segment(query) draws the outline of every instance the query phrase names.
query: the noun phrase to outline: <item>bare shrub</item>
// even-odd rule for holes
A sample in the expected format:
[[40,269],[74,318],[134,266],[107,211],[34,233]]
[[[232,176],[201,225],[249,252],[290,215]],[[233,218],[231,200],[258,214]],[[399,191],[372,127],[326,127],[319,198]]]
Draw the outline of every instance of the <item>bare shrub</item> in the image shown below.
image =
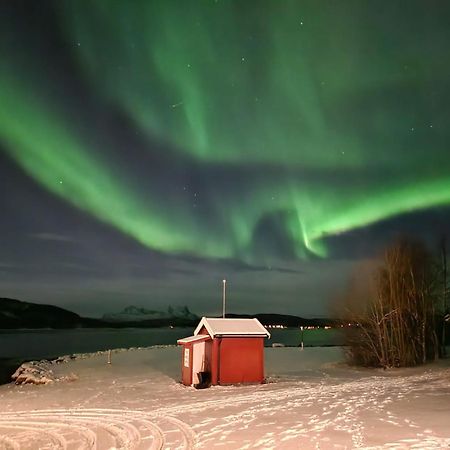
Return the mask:
[[342,317],[346,322],[354,323],[355,327],[349,327],[346,338],[348,356],[351,362],[359,365],[386,368],[418,365],[434,359],[438,356],[438,341],[436,336],[435,311],[437,285],[433,261],[424,246],[416,242],[403,240],[385,250],[382,264],[369,276],[363,277],[363,272],[359,271],[344,299],[344,307]]

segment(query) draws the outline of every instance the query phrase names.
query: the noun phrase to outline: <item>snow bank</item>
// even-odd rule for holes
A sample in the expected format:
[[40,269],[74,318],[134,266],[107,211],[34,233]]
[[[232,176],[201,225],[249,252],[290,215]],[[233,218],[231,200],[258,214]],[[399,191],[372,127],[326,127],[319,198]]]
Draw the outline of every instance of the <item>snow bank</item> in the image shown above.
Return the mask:
[[75,373],[79,378],[72,383],[53,383],[42,386],[25,385],[21,386],[10,385],[0,386],[0,448],[145,448],[302,449],[398,448],[431,449],[450,447],[450,360],[419,368],[388,371],[353,369],[342,363],[342,354],[339,348],[269,348],[265,349],[267,384],[250,386],[217,386],[202,391],[184,387],[178,382],[181,362],[180,348],[168,347],[116,352],[112,356],[112,364],[108,364],[105,352],[52,365],[59,376]]
[[16,384],[46,384],[54,382],[58,379],[51,368],[51,364],[47,361],[43,361],[39,362],[34,361],[24,363],[20,366],[12,376],[12,378]]

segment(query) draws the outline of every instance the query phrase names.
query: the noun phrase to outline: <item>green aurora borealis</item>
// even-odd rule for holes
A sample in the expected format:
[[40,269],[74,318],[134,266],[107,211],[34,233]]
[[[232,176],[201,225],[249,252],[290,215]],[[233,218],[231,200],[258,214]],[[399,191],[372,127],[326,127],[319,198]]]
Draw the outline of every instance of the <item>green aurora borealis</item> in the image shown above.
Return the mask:
[[[160,1],[62,1],[54,8],[65,59],[63,69],[37,35],[15,40],[15,30],[4,24],[0,32],[2,60],[0,68],[0,141],[4,150],[26,173],[52,193],[153,250],[212,258],[235,258],[250,262],[262,257],[267,264],[274,256],[268,248],[259,249],[254,236],[262,221],[271,220],[293,247],[298,258],[329,255],[328,238],[409,212],[450,204],[449,111],[448,15],[432,8],[435,3],[413,2],[406,8],[384,2],[285,1]],[[140,184],[126,160],[134,154],[133,144],[115,144],[114,158],[108,153],[115,131],[107,138],[98,130],[99,115],[117,111],[148,146],[142,160],[142,177],[148,163],[148,178]],[[187,184],[179,176],[171,178],[172,164],[180,174],[184,164],[203,180],[196,199],[183,194]],[[157,182],[151,156],[156,152],[166,153],[165,174]],[[69,86],[74,78],[87,101],[86,107]],[[66,81],[64,67],[72,70]],[[88,111],[91,104],[99,105],[95,111]],[[222,173],[218,180],[210,174]]]

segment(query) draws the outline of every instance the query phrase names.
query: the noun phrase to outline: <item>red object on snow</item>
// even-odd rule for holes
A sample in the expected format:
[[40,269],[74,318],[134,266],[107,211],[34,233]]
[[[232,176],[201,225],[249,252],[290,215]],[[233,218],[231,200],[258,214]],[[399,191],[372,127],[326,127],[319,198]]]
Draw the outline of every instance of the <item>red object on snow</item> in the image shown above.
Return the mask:
[[270,334],[257,319],[229,319],[207,318],[203,317],[192,336],[178,340],[177,343],[183,346],[182,357],[182,383],[187,386],[202,384],[206,374],[209,374],[212,385],[221,385],[243,383],[264,383],[264,338],[270,338]]

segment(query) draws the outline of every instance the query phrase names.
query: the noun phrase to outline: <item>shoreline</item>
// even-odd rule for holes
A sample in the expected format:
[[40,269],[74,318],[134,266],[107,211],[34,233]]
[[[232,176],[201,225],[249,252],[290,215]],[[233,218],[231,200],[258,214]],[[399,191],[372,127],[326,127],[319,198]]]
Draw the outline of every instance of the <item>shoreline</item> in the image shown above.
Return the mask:
[[22,358],[0,358],[0,386],[6,384],[11,383],[12,381],[11,377],[20,365],[28,361]]
[[0,386],[9,384],[15,382],[11,377],[19,368],[25,364],[31,364],[35,365],[40,364],[44,364],[53,365],[66,363],[70,361],[91,358],[102,355],[107,355],[110,350],[113,353],[118,353],[130,351],[141,350],[156,348],[164,348],[175,347],[178,345],[175,344],[171,345],[154,345],[146,347],[139,347],[119,348],[90,352],[78,353],[56,356],[37,358],[0,358]]

